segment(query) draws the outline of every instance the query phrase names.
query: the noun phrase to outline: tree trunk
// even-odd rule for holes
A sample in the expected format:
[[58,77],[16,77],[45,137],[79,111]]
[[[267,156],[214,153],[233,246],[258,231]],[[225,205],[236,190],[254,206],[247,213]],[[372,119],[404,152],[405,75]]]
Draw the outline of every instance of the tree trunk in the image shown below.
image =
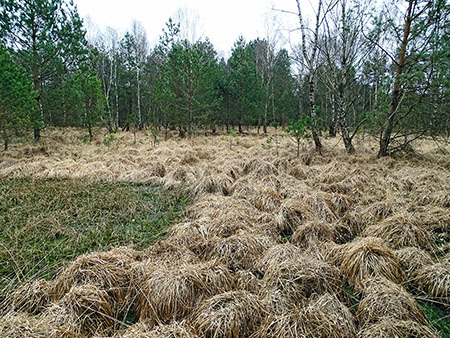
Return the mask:
[[309,95],[310,111],[310,117],[313,119],[311,129],[313,139],[315,144],[315,148],[318,153],[321,154],[322,149],[322,145],[320,139],[320,138],[317,132],[317,128],[315,100],[315,87],[314,80],[312,76],[313,75],[309,75],[309,87],[310,91]]
[[412,19],[412,8],[415,6],[416,0],[410,0],[408,6],[407,14],[404,27],[404,33],[403,37],[399,56],[399,60],[397,63],[396,76],[391,97],[391,101],[389,114],[385,123],[384,128],[380,136],[380,146],[379,151],[377,157],[383,157],[389,154],[388,150],[395,119],[400,102],[401,92],[400,78],[403,72],[405,61],[407,45],[411,27]]
[[[32,68],[33,86],[33,90],[37,92],[36,101],[36,108],[38,112],[42,115],[43,114],[40,99],[41,99],[40,92],[40,86],[39,69],[38,58],[37,33],[34,21],[32,27]],[[33,116],[34,128],[34,140],[35,142],[39,141],[40,137],[40,131],[39,120],[38,122],[39,117],[35,115]]]
[[91,142],[93,138],[92,125],[92,124],[89,120],[88,125],[88,130],[90,141]]
[[137,107],[138,121],[138,125],[139,129],[142,129],[143,125],[141,109],[141,103],[140,84],[140,71],[138,66],[137,68],[136,76],[137,86]]

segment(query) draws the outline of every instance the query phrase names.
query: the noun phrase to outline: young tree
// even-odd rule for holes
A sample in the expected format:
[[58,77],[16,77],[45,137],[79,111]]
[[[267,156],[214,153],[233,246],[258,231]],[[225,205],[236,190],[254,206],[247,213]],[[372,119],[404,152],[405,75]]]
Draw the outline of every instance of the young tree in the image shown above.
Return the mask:
[[335,0],[328,4],[321,0],[318,1],[315,18],[314,26],[311,30],[306,24],[303,17],[303,10],[299,0],[296,0],[297,6],[301,37],[300,44],[300,55],[297,56],[297,60],[302,65],[306,72],[307,80],[309,88],[309,107],[308,116],[312,119],[311,130],[313,140],[314,140],[316,151],[320,153],[322,149],[322,144],[320,140],[318,128],[316,106],[316,88],[316,75],[318,67],[318,52],[320,28],[327,14],[335,5]]
[[[427,94],[437,64],[449,57],[442,48],[440,34],[449,14],[449,6],[445,0],[432,0],[428,1],[408,0],[403,17],[398,13],[391,13],[391,7],[386,6],[384,14],[389,20],[378,25],[379,33],[386,35],[390,33],[392,44],[396,47],[395,51],[390,51],[386,46],[379,43],[372,36],[368,36],[369,40],[377,42],[379,47],[391,60],[395,69],[391,94],[389,110],[383,119],[379,140],[379,146],[378,157],[388,156],[395,148],[391,147],[392,142],[404,138],[405,142],[399,147],[401,148],[410,143],[407,139],[408,135],[414,134],[413,139],[417,138],[427,133],[429,126],[419,126],[421,130],[416,133],[411,131],[415,127],[407,122],[413,122],[418,118],[408,119],[417,113],[416,109]],[[396,23],[397,16],[404,18],[402,23]]]
[[105,97],[102,91],[101,81],[97,78],[96,74],[91,72],[87,72],[80,77],[80,86],[82,97],[82,110],[83,123],[88,129],[90,140],[92,140],[93,136],[92,128],[100,121],[102,116],[104,113],[105,101]]
[[210,43],[207,39],[204,43],[199,41],[192,45],[187,41],[182,42],[174,45],[168,54],[166,62],[163,63],[161,69],[160,91],[163,95],[161,104],[170,106],[166,108],[172,112],[172,122],[177,125],[181,136],[187,131],[191,136],[195,126],[202,125],[208,122],[208,112],[215,109],[218,103],[218,97],[215,84],[218,69],[218,65],[215,57],[215,53]]
[[353,154],[355,150],[352,141],[358,129],[365,119],[353,119],[352,123],[349,123],[351,110],[358,111],[357,103],[363,87],[358,85],[357,73],[362,67],[363,63],[371,49],[372,44],[368,43],[361,34],[361,28],[367,23],[365,19],[368,3],[352,3],[347,0],[338,0],[337,4],[325,19],[325,31],[323,40],[319,48],[325,63],[325,68],[321,75],[330,92],[330,102],[332,109],[332,120],[337,126],[343,140],[347,153]]
[[49,83],[56,73],[55,62],[62,61],[66,70],[76,68],[77,62],[86,54],[86,42],[84,37],[85,33],[82,27],[82,21],[72,3],[64,0],[40,0],[32,1],[0,0],[0,36],[5,45],[18,51],[19,60],[25,67],[33,79],[33,88],[37,94],[36,99],[37,114],[33,114],[32,118],[34,125],[34,136],[36,141],[40,139],[40,126],[45,119],[41,101],[42,87]]
[[239,129],[239,133],[243,133],[242,124],[254,124],[256,119],[255,116],[260,109],[261,105],[263,92],[261,84],[262,82],[260,75],[256,72],[256,67],[251,48],[246,43],[242,36],[235,42],[229,62],[232,104],[234,105],[237,115],[235,120]]
[[0,130],[4,145],[4,149],[7,150],[10,138],[14,135],[25,131],[30,125],[30,116],[33,112],[35,101],[35,94],[32,89],[32,84],[31,79],[27,76],[26,72],[22,67],[15,65],[10,55],[4,48],[0,46]]

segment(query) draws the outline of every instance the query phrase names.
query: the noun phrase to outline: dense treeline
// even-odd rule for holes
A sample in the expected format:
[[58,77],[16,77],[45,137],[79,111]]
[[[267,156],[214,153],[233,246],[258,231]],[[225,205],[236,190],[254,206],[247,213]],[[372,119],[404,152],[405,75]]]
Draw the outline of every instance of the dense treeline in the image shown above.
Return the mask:
[[342,137],[347,151],[352,154],[355,150],[352,140],[359,131],[364,130],[380,139],[379,157],[404,148],[414,139],[425,136],[448,136],[450,132],[449,74],[450,70],[450,5],[444,0],[398,2],[386,0],[381,6],[371,7],[370,1],[343,0],[319,1],[315,17],[307,21],[303,14],[304,9],[297,0],[299,42],[293,43],[291,51],[278,47],[279,35],[247,41],[241,36],[236,41],[228,59],[219,56],[209,39],[188,40],[178,20],[169,19],[156,46],[150,46],[144,28],[137,22],[122,36],[110,28],[96,34],[87,41],[82,21],[73,3],[62,0],[18,1],[0,0],[0,79],[1,85],[0,130],[6,149],[11,138],[33,127],[35,140],[39,139],[41,129],[47,125],[87,127],[91,138],[93,126],[100,125],[113,132],[119,128],[145,128],[158,129],[166,135],[168,130],[177,130],[180,136],[192,135],[197,130],[216,132],[216,128],[232,128],[241,133],[250,126],[258,126],[258,132],[266,132],[269,125],[287,127],[294,134],[311,135],[318,151],[322,148],[320,138],[325,134]]

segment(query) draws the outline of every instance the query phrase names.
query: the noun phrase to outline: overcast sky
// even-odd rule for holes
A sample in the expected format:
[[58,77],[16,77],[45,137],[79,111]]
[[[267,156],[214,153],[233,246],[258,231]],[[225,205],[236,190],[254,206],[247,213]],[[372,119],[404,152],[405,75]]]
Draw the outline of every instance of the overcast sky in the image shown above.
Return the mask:
[[[278,15],[284,29],[293,25],[287,22],[295,22],[295,17],[271,10],[274,7],[279,9],[295,11],[297,6],[295,0],[196,0],[163,0],[159,1],[149,0],[74,0],[80,14],[85,20],[86,24],[91,21],[103,29],[109,26],[114,28],[123,33],[130,27],[133,20],[141,22],[146,29],[149,41],[153,46],[157,41],[169,17],[173,17],[180,8],[187,9],[191,16],[198,16],[198,25],[199,35],[208,36],[218,51],[222,51],[227,55],[240,34],[244,36],[247,41],[258,36],[264,37],[267,30],[265,17],[271,18]],[[304,1],[305,9],[311,6],[309,1]],[[273,27],[273,23],[268,26]]]

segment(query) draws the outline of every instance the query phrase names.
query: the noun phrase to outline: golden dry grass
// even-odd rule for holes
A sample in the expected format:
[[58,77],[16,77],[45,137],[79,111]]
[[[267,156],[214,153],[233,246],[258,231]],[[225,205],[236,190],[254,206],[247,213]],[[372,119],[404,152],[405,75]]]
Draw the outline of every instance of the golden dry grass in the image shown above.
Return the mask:
[[[260,146],[265,136],[242,135],[238,144],[232,146],[218,137],[170,138],[154,147],[149,136],[138,133],[138,142],[134,144],[132,134],[118,133],[114,141],[105,146],[100,135],[90,144],[82,143],[79,131],[55,129],[38,145],[20,145],[0,154],[0,179],[12,179],[20,177],[45,178],[72,178],[89,181],[128,182],[162,186],[169,190],[186,185],[194,198],[184,220],[170,228],[166,238],[142,252],[124,248],[81,256],[67,265],[52,282],[37,281],[23,285],[10,296],[2,309],[5,314],[0,320],[0,335],[7,337],[48,337],[62,335],[113,335],[117,337],[234,337],[241,336],[264,337],[402,337],[407,336],[436,337],[412,295],[401,286],[406,280],[417,289],[421,297],[437,299],[448,304],[450,283],[447,246],[450,221],[450,162],[448,154],[439,153],[431,143],[417,144],[421,157],[376,159],[372,142],[358,142],[357,154],[349,157],[335,139],[326,140],[323,156],[308,151],[295,158],[296,145],[287,138],[281,139],[278,157],[272,149]],[[349,310],[348,292],[358,291],[352,298],[360,302],[355,316]],[[124,324],[122,315],[135,312],[137,322]],[[367,282],[382,276],[389,281]],[[441,255],[439,262],[433,255]]]
[[365,280],[375,277],[382,276],[396,283],[402,283],[405,279],[404,273],[397,258],[391,249],[387,246],[383,240],[375,237],[361,237],[343,246],[340,250],[341,257],[339,258],[340,262],[340,269],[354,287],[360,290],[364,288]]
[[367,281],[356,314],[356,318],[361,326],[366,326],[377,322],[383,319],[388,318],[392,320],[408,320],[415,321],[420,324],[425,324],[425,318],[423,313],[415,299],[401,286],[383,278],[380,278]]
[[258,327],[265,316],[265,304],[255,295],[247,291],[242,290],[240,291],[233,291],[217,295],[199,304],[192,314],[191,326],[195,329],[193,331],[201,337],[222,337],[226,338],[243,337],[249,337]]
[[140,320],[145,319],[154,323],[167,323],[173,320],[178,320],[184,318],[191,313],[193,307],[199,302],[214,295],[222,293],[231,290],[233,282],[230,272],[223,266],[213,261],[208,263],[190,264],[158,267],[152,270],[138,288],[139,288],[139,297],[138,316]]
[[407,337],[435,338],[439,338],[441,336],[434,331],[428,326],[419,324],[417,322],[409,320],[405,321],[394,320],[390,319],[384,319],[377,323],[364,328],[358,332],[358,337],[365,338],[373,338],[384,337],[388,338]]

